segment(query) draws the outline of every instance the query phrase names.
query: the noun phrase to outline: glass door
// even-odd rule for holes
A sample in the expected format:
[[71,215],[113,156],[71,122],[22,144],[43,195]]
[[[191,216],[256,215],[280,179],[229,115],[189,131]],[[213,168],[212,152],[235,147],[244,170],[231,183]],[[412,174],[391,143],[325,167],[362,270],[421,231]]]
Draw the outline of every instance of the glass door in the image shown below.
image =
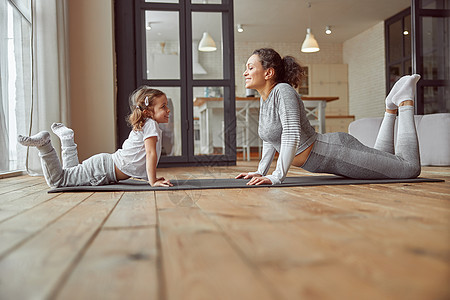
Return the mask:
[[415,72],[421,74],[422,78],[418,83],[416,109],[416,114],[446,113],[450,112],[450,0],[414,0],[412,13],[413,17],[413,24],[416,32],[413,43],[414,55],[413,65]]
[[[160,124],[163,134],[163,148],[159,166],[184,165],[236,164],[235,117],[233,11],[232,0],[188,1],[168,0],[135,0],[131,6],[128,0],[119,0],[115,2],[118,95],[118,118],[119,146],[128,135],[129,128],[124,128],[125,124],[122,120],[127,114],[128,105],[124,104],[124,97],[137,87],[144,85],[159,89],[166,93],[171,111],[171,117],[168,124]],[[130,45],[135,45],[135,55]],[[130,22],[134,23],[134,27],[130,26]]]

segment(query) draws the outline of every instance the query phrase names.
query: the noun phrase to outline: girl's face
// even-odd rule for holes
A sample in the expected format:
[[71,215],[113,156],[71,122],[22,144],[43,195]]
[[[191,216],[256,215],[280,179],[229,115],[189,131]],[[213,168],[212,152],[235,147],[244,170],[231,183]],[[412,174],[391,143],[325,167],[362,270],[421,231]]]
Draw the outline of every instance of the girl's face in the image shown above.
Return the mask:
[[245,87],[249,89],[254,89],[258,90],[263,87],[264,87],[267,79],[267,70],[264,69],[259,59],[259,55],[253,54],[248,60],[246,65],[246,69],[243,75],[245,78]]
[[169,119],[170,110],[168,107],[168,101],[166,96],[162,94],[162,96],[155,98],[153,104],[154,104],[152,108],[153,112],[152,114],[151,112],[151,118],[153,119],[158,123],[168,123]]

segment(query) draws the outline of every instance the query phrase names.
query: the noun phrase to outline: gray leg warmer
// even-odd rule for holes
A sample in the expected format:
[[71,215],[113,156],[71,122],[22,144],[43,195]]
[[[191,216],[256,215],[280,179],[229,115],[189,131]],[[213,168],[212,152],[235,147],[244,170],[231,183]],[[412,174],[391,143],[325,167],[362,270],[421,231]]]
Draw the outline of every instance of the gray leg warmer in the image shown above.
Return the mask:
[[[385,128],[380,128],[380,133],[376,144],[378,149],[367,147],[361,143],[354,137],[346,133],[338,133],[318,134],[317,139],[309,156],[303,167],[307,171],[318,173],[330,173],[347,177],[359,179],[404,178],[414,178],[418,176],[421,170],[418,144],[416,131],[414,121],[414,108],[410,106],[403,106],[399,108],[399,123],[396,154],[389,153],[393,139],[388,124],[392,122],[392,120],[383,121]],[[392,137],[392,142],[388,142],[388,136]],[[379,149],[384,149],[388,150],[386,152]]]
[[76,166],[80,163],[79,162],[77,148],[77,143],[76,145],[73,138],[69,139],[61,139],[62,160],[63,168],[64,169],[65,169]]
[[378,133],[374,148],[389,153],[394,154],[394,130],[396,115],[385,112],[385,114]]
[[64,169],[62,167],[55,150],[50,142],[42,147],[37,147],[39,151],[42,167],[47,184],[51,187],[78,186],[83,185],[103,185],[117,182],[115,175],[114,165],[111,154],[104,153],[95,155],[75,166]]

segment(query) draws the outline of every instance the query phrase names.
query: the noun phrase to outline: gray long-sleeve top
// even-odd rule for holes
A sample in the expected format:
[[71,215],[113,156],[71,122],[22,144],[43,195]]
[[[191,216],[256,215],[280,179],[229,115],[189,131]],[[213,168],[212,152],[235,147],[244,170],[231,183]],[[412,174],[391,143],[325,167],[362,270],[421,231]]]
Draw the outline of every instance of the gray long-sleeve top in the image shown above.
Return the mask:
[[[265,176],[271,180],[272,184],[280,184],[285,178],[289,168],[295,156],[302,152],[306,149],[315,141],[317,134],[307,119],[305,108],[300,96],[293,87],[286,83],[278,83],[272,90],[266,100],[260,99],[260,109],[258,133],[263,142],[263,146],[262,157],[256,173]],[[265,175],[267,174],[276,151],[279,153],[276,168],[272,175]]]

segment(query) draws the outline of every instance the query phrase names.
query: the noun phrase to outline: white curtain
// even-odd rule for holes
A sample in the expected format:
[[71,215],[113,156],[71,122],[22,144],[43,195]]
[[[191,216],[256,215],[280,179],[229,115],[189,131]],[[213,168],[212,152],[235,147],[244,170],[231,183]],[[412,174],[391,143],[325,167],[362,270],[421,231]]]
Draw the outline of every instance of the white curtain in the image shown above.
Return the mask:
[[[67,0],[32,0],[33,18],[33,101],[32,108],[27,117],[31,120],[31,130],[27,133],[35,134],[43,130],[51,131],[50,127],[53,122],[62,122],[69,125],[69,93],[68,40],[68,25]],[[29,174],[34,175],[43,174],[36,148],[32,147],[29,151],[27,158],[27,169]],[[59,140],[52,134],[52,143],[59,153],[60,145]]]
[[9,170],[9,146],[8,137],[7,120],[5,112],[7,111],[6,107],[6,103],[8,103],[7,86],[7,77],[8,52],[7,48],[8,44],[7,27],[8,29],[7,22],[8,19],[7,14],[7,5],[6,0],[0,0],[0,172],[2,171]]
[[8,172],[20,169],[24,169],[26,153],[26,148],[17,146],[16,137],[18,133],[24,133],[30,124],[26,117],[26,111],[28,111],[31,104],[31,76],[32,72],[31,59],[31,0],[0,0],[0,111],[0,173]]

